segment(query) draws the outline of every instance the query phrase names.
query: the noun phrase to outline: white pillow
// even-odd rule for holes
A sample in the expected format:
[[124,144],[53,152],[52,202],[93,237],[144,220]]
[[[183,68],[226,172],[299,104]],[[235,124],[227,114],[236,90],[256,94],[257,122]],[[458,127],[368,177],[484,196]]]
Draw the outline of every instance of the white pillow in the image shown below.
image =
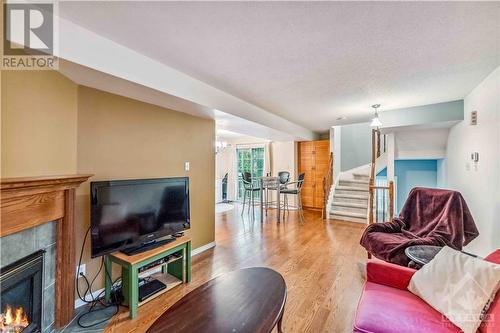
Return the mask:
[[414,274],[408,286],[408,290],[421,298],[431,306],[445,316],[465,333],[475,333],[481,323],[482,314],[486,312],[500,285],[500,265],[495,264],[464,254],[449,247],[444,247],[433,259]]

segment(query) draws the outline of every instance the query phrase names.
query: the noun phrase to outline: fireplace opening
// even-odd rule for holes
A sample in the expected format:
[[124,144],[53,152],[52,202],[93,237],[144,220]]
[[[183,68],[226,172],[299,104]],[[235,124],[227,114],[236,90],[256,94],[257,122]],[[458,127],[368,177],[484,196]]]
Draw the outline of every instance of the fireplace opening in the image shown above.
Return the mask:
[[0,269],[0,333],[37,333],[42,331],[42,327],[43,264],[43,258],[45,251],[40,250],[5,267]]

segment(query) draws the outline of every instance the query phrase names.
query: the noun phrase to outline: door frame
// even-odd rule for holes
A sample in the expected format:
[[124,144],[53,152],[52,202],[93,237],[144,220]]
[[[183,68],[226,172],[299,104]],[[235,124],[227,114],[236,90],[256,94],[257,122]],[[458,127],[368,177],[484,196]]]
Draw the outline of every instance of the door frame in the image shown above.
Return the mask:
[[269,161],[267,161],[267,144],[265,143],[253,143],[248,144],[236,144],[235,146],[234,155],[235,153],[234,159],[234,163],[233,168],[235,177],[233,187],[234,185],[234,194],[235,192],[234,200],[239,202],[240,201],[238,189],[239,178],[238,163],[238,149],[242,149],[263,148],[264,150],[264,161],[263,174],[267,170]]

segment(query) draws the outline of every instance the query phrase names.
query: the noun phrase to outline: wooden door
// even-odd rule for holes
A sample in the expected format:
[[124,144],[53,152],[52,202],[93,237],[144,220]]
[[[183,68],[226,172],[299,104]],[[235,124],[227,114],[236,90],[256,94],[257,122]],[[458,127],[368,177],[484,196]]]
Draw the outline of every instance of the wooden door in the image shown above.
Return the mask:
[[323,208],[324,203],[324,199],[323,178],[327,175],[329,164],[329,140],[321,140],[319,141],[314,141],[314,145],[315,151],[314,155],[315,159],[315,177],[314,181],[315,185],[314,204],[314,208]]
[[299,173],[305,173],[304,181],[302,187],[302,196],[301,194],[302,201],[302,205],[306,207],[313,207],[314,205],[314,174],[314,145],[313,141],[307,141],[303,142],[299,142],[298,146],[299,166]]
[[303,172],[305,173],[305,177],[302,189],[302,203],[305,208],[322,209],[324,197],[323,190],[323,178],[327,173],[329,162],[329,140],[319,140],[317,141],[306,141],[298,143],[298,164],[299,174]]

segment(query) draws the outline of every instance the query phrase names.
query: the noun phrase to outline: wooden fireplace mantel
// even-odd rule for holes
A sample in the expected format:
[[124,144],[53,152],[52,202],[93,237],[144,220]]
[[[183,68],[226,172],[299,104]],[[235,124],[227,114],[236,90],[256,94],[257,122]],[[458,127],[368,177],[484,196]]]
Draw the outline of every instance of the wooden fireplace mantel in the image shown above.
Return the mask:
[[74,315],[75,285],[74,215],[75,195],[75,189],[93,175],[83,174],[72,175],[10,178],[2,178],[0,182],[1,198],[0,238],[51,221],[57,221],[56,257],[55,314],[55,327],[61,327],[70,322]]

